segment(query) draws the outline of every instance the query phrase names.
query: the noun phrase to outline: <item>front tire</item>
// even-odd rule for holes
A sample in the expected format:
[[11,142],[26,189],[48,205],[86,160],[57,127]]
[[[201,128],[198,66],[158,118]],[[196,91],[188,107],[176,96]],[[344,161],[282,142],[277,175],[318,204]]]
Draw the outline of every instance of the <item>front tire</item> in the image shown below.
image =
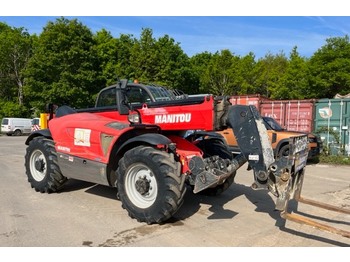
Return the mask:
[[124,156],[119,162],[119,166],[117,170],[117,180],[118,196],[122,203],[122,207],[127,210],[130,217],[136,219],[140,222],[145,222],[148,224],[161,223],[173,216],[183,203],[183,199],[186,191],[185,178],[180,172],[181,168],[180,163],[175,161],[173,155],[147,146],[139,146],[126,152]]
[[289,144],[282,146],[279,151],[277,156],[278,160],[279,158],[288,157],[289,155]]
[[38,192],[45,193],[57,192],[68,179],[62,175],[57,161],[57,154],[54,146],[54,142],[50,140],[43,137],[35,137],[29,144],[26,150],[25,161],[26,174],[28,178],[28,181],[34,189]]

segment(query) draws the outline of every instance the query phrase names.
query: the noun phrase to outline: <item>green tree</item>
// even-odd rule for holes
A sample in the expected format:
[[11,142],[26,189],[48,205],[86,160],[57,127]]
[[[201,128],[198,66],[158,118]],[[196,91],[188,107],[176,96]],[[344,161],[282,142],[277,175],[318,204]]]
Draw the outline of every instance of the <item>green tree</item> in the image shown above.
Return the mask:
[[196,94],[200,93],[199,88],[198,82],[199,82],[197,75],[194,74],[191,67],[186,65],[179,68],[174,71],[174,83],[169,85],[173,88],[180,90],[187,94]]
[[95,48],[99,59],[99,64],[101,68],[102,74],[101,76],[106,85],[110,85],[114,83],[119,79],[130,79],[134,78],[132,67],[130,61],[131,51],[136,41],[136,39],[131,35],[121,34],[119,38],[114,38],[109,31],[103,30],[98,31],[94,37],[96,44]]
[[237,70],[237,66],[239,62],[239,57],[235,56],[228,50],[222,50],[221,52],[217,52],[212,56],[210,61],[207,67],[202,79],[204,87],[207,90],[211,93],[217,95],[230,95],[235,93],[234,75]]
[[342,95],[350,93],[350,47],[349,38],[347,35],[343,37],[335,37],[326,39],[326,44],[316,51],[310,59],[310,70],[312,90],[312,95],[316,98],[332,98],[338,93]]
[[208,52],[204,52],[195,55],[190,58],[190,67],[193,74],[193,84],[195,87],[190,94],[196,94],[200,93],[204,94],[206,93],[210,93],[210,89],[208,85],[205,84],[206,81],[204,76],[208,66],[212,58],[213,54]]
[[65,104],[79,108],[93,105],[94,101],[94,96],[104,85],[100,78],[101,73],[92,32],[85,26],[76,19],[70,20],[64,18],[60,18],[53,22],[48,22],[39,36],[37,43],[37,47],[29,62],[26,72],[26,93],[31,99],[31,106],[40,110],[44,110],[46,103],[51,102],[55,103],[59,105]]
[[132,78],[137,79],[142,82],[150,82],[154,81],[154,77],[156,73],[157,63],[157,58],[155,44],[156,40],[153,37],[153,31],[147,28],[142,30],[140,40],[136,41],[132,48],[130,58],[132,68],[133,72]]
[[234,92],[231,94],[235,95],[248,94],[252,94],[256,93],[256,80],[257,76],[256,67],[255,55],[251,52],[249,54],[245,56],[240,58],[238,61],[237,67],[234,79],[235,87]]
[[117,69],[116,73],[119,78],[133,79],[135,77],[134,72],[131,61],[131,56],[134,46],[137,41],[133,35],[125,34],[121,34],[119,38],[115,39],[117,40],[117,47],[116,45],[117,52],[117,56],[116,60],[117,64]]
[[93,37],[95,42],[94,51],[97,55],[98,59],[98,63],[100,67],[101,73],[100,77],[102,81],[106,83],[105,85],[109,85],[115,83],[117,79],[117,41],[111,34],[111,33],[104,29],[100,30]]
[[136,40],[130,51],[130,78],[137,79],[142,82],[154,83],[172,88],[190,90],[192,89],[195,78],[191,72],[189,60],[188,56],[184,53],[179,44],[167,35],[156,39],[153,37],[153,33],[151,29],[147,28],[142,30],[141,35],[139,40]]
[[10,101],[19,105],[24,106],[24,96],[23,92],[24,80],[23,71],[26,67],[29,59],[32,53],[32,47],[33,39],[24,28],[19,28],[11,27],[3,23],[0,23],[0,88],[0,99],[4,101]]
[[158,38],[154,45],[157,59],[158,60],[156,73],[154,77],[155,81],[158,83],[177,88],[181,87],[187,81],[182,81],[181,78],[189,77],[189,71],[184,68],[189,67],[189,59],[187,55],[183,51],[179,45],[179,43],[175,43],[174,39],[169,37],[167,34],[162,37]]
[[0,99],[0,120],[4,117],[15,117],[24,118],[22,117],[28,118],[32,117],[30,112],[24,105],[20,105],[16,102],[10,101],[1,101]]
[[294,47],[291,52],[290,55],[287,68],[285,73],[282,78],[280,82],[281,84],[279,88],[275,90],[275,96],[284,99],[303,99],[312,97],[310,93],[309,86],[309,75],[310,73],[308,67],[308,63],[307,59],[300,56],[297,50],[297,47]]
[[266,54],[263,58],[259,59],[256,65],[257,78],[256,83],[257,83],[257,87],[256,91],[261,95],[275,99],[280,99],[278,91],[281,85],[281,81],[287,69],[288,64],[288,60],[283,52],[279,52],[281,53],[274,55],[270,53]]

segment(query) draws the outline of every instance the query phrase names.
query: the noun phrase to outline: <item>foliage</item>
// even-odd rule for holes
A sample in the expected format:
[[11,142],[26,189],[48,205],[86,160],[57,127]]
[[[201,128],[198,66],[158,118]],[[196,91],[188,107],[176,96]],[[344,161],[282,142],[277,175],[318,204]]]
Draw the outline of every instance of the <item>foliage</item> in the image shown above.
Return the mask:
[[349,156],[347,157],[343,155],[324,155],[322,154],[319,158],[319,163],[329,164],[338,165],[350,165],[350,158]]
[[210,86],[206,86],[206,81],[203,76],[204,76],[207,67],[212,58],[213,54],[212,54],[208,52],[202,52],[204,53],[197,54],[191,57],[189,61],[190,63],[190,70],[192,71],[193,79],[193,83],[197,88],[188,93],[190,94],[202,94],[209,93]]
[[221,52],[217,52],[212,56],[204,73],[202,80],[205,89],[214,94],[219,95],[230,95],[234,90],[234,75],[237,70],[237,67],[239,58],[235,56],[228,50],[222,50]]
[[117,55],[118,50],[117,47],[117,39],[113,38],[110,32],[103,29],[99,31],[93,36],[95,43],[92,47],[97,56],[99,66],[100,66],[101,75],[99,77],[108,85],[115,83],[118,77],[116,74],[118,66]]
[[251,51],[249,54],[243,57],[242,57],[238,60],[238,64],[234,80],[235,90],[232,91],[232,94],[235,95],[249,94],[253,94],[257,93],[256,87],[257,85],[256,81],[257,81],[258,74],[256,66],[255,56]]
[[97,57],[96,50],[93,48],[95,44],[92,33],[88,28],[76,20],[68,20],[64,18],[59,18],[54,22],[50,22],[44,27],[43,31],[38,38],[37,45],[33,55],[29,61],[26,71],[26,78],[27,82],[25,90],[27,96],[31,107],[44,110],[46,103],[51,102],[58,104],[58,105],[67,104],[73,107],[85,107],[93,104],[94,102],[92,98],[101,88],[104,84],[99,76],[101,75],[100,68]]
[[30,118],[31,116],[30,112],[22,105],[20,105],[16,102],[8,101],[0,101],[0,120],[5,117],[11,117],[26,118]]
[[258,93],[270,98],[275,99],[283,99],[279,93],[279,88],[284,75],[287,69],[288,64],[288,60],[282,51],[281,53],[274,55],[270,53],[266,54],[264,58],[258,60],[257,64],[257,68],[258,80],[257,78]]
[[134,74],[133,70],[134,70],[131,65],[131,54],[133,47],[135,44],[137,40],[131,35],[121,34],[119,38],[116,39],[117,43],[116,47],[117,51],[117,55],[116,59],[117,65],[116,75],[120,78],[130,79],[134,79]]
[[312,98],[308,97],[309,79],[310,72],[309,71],[306,59],[301,57],[297,51],[297,47],[294,47],[291,52],[286,70],[282,77],[280,82],[280,86],[275,92],[275,97],[280,97],[284,99],[299,99]]
[[0,23],[0,88],[0,100],[5,101],[10,101],[15,102],[19,105],[23,106],[24,102],[23,88],[24,82],[23,70],[25,69],[32,52],[32,41],[34,37],[30,36],[28,32],[23,28],[13,28],[3,23]]
[[178,44],[173,39],[166,35],[157,39],[153,38],[153,33],[151,29],[147,28],[142,30],[140,39],[135,41],[130,50],[130,64],[132,75],[129,76],[132,78],[137,79],[142,82],[147,82],[156,83],[159,85],[167,86],[171,88],[182,88],[184,84],[188,82],[187,80],[192,78],[189,69],[188,71],[189,63],[189,59]]
[[319,134],[324,133],[328,133],[332,136],[333,136],[335,143],[340,143],[340,141],[339,132],[334,131],[333,128],[329,128],[326,126],[322,127],[319,127],[315,132],[315,134],[321,135]]
[[350,45],[349,38],[347,35],[343,37],[328,38],[325,45],[320,48],[310,59],[310,70],[312,94],[315,98],[327,98],[334,97],[334,95],[338,93],[342,95],[350,93]]

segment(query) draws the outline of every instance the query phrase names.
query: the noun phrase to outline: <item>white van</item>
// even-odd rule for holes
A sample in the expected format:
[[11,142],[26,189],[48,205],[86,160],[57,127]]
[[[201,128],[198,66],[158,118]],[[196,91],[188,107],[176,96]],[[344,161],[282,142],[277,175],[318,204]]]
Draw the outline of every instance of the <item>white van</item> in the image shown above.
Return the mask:
[[3,118],[1,124],[1,133],[5,134],[9,136],[13,135],[18,136],[25,134],[29,134],[31,133],[32,125],[32,119],[22,118]]

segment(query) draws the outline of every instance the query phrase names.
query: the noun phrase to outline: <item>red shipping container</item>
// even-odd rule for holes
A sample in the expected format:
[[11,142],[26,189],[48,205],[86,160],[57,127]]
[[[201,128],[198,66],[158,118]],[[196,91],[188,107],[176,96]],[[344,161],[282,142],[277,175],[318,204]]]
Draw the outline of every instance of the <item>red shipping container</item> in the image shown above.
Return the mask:
[[308,133],[313,132],[314,122],[315,100],[271,100],[269,101],[262,101],[260,108],[260,114],[263,116],[267,116],[275,118],[283,128],[292,131],[298,131]]
[[231,96],[230,101],[231,104],[234,105],[254,105],[260,112],[260,105],[262,101],[268,101],[269,99],[258,94],[253,94],[251,95],[243,95]]
[[274,101],[267,101],[261,104],[260,109],[260,113],[262,116],[271,117],[275,119],[281,126],[285,128],[285,106],[284,102],[276,100],[272,100]]

